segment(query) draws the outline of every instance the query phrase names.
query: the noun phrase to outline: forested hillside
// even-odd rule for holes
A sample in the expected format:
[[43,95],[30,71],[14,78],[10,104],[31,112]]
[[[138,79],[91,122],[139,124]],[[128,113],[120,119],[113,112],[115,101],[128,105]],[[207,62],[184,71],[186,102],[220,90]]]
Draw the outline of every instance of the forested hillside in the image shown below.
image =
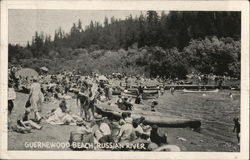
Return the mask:
[[187,73],[194,71],[205,73],[213,73],[217,75],[221,75],[225,74],[235,77],[240,77],[240,55],[241,45],[240,41],[241,27],[241,16],[240,12],[186,12],[174,11],[166,13],[162,12],[160,16],[154,11],[147,11],[147,15],[141,15],[138,17],[128,17],[124,20],[116,19],[113,16],[111,19],[105,18],[103,25],[98,22],[91,21],[87,27],[83,28],[80,20],[74,24],[68,34],[60,28],[56,30],[53,39],[51,36],[36,32],[31,42],[24,47],[17,45],[9,44],[9,62],[12,64],[21,64],[25,67],[31,67],[37,69],[42,66],[47,66],[53,72],[58,72],[64,69],[68,70],[79,69],[84,73],[89,73],[96,71],[103,73],[124,72],[131,74],[145,73],[146,76],[177,77],[184,78]]

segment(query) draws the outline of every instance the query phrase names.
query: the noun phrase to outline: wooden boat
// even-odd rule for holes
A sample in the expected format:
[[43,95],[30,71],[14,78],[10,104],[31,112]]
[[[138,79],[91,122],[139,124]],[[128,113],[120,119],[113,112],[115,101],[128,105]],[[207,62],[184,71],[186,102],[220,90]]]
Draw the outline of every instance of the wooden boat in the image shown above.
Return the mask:
[[146,85],[146,86],[148,89],[157,88],[159,86],[155,85]]
[[[128,89],[123,91],[125,92],[125,93],[137,95],[138,94],[138,90],[136,89]],[[143,93],[148,94],[153,94],[151,95],[158,94],[158,90],[144,90]]]
[[144,90],[143,92],[147,94],[158,94],[158,90]]
[[151,125],[157,125],[161,127],[172,127],[181,128],[190,127],[195,129],[200,127],[202,125],[201,124],[200,120],[198,120],[188,119],[171,115],[167,113],[155,112],[153,112],[149,110],[145,110],[144,105],[140,104],[136,105],[134,103],[134,110],[130,111],[126,111],[119,109],[117,105],[113,104],[108,104],[108,102],[102,102],[98,101],[96,107],[98,112],[104,116],[108,117],[112,119],[117,119],[118,121],[121,117],[121,113],[124,112],[130,112],[133,119],[140,118],[141,116],[145,117],[145,123]]
[[183,89],[183,92],[188,93],[214,93],[219,92],[219,89],[211,90],[191,90]]
[[[157,97],[153,95],[142,94],[142,99],[145,99],[143,100],[148,99],[153,99]],[[134,94],[124,93],[124,92],[120,94],[123,96],[125,96],[135,98],[138,96]]]

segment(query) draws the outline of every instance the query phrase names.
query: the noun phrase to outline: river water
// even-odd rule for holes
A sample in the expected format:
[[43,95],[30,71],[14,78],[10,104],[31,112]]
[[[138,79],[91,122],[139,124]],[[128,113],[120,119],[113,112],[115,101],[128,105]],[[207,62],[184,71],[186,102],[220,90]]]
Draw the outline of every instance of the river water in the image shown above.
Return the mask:
[[[240,91],[221,90],[217,93],[208,93],[204,94],[200,93],[185,93],[182,91],[177,91],[172,95],[167,91],[163,96],[159,98],[159,104],[157,108],[157,111],[166,113],[182,117],[193,119],[199,119],[201,122],[201,134],[211,136],[216,139],[219,139],[226,142],[233,143],[237,143],[236,134],[232,132],[234,125],[233,118],[237,117],[240,118]],[[229,94],[230,92],[233,94],[233,98],[230,98]]]

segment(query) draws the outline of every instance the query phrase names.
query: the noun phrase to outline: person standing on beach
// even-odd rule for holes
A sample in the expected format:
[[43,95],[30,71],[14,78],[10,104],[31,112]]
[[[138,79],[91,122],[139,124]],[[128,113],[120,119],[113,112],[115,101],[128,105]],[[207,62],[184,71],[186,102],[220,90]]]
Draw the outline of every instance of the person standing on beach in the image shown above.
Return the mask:
[[240,123],[238,118],[234,118],[233,121],[234,121],[234,125],[233,132],[236,132],[236,136],[238,141],[238,144],[240,144]]
[[138,88],[138,95],[142,95],[144,91],[143,92],[144,88],[142,85],[142,84],[141,82]]
[[163,95],[165,91],[165,86],[163,86],[165,85],[161,86],[159,91],[161,96],[162,95]]
[[41,86],[39,82],[38,83],[38,78],[36,77],[33,78],[33,83],[30,88],[29,100],[32,108],[33,108],[35,114],[35,118],[39,123],[42,118],[40,114],[41,114],[42,109],[42,105],[44,98],[43,93],[41,91]]
[[87,116],[88,116],[87,114],[89,102],[89,93],[88,84],[87,84],[84,82],[81,83],[81,88],[78,94],[76,101],[77,105],[79,106],[78,100],[80,100],[80,117],[82,118],[83,115],[82,115],[84,111],[85,120],[87,120]]
[[170,92],[173,96],[175,89],[175,83],[172,79],[171,82]]

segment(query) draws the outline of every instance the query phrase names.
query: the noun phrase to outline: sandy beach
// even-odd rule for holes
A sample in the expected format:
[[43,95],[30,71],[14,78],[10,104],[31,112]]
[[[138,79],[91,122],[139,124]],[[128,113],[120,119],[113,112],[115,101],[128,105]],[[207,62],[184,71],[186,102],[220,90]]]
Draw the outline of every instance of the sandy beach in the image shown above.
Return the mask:
[[[232,118],[239,115],[239,101],[240,97],[237,91],[233,92],[234,96],[234,100],[230,100],[228,97],[228,91],[220,91],[220,93],[203,95],[195,94],[185,94],[181,91],[176,91],[174,95],[171,95],[167,90],[163,98],[159,98],[159,104],[156,109],[159,112],[167,112],[180,117],[200,119],[202,124],[201,125],[201,132],[196,132],[189,128],[160,128],[160,132],[167,132],[168,136],[168,143],[179,146],[182,151],[194,151],[217,152],[238,152],[240,149],[237,143],[236,135],[232,132],[233,128]],[[25,134],[17,133],[13,131],[8,131],[8,150],[71,150],[68,148],[33,148],[27,147],[27,143],[34,142],[68,142],[69,138],[70,132],[75,126],[61,125],[51,125],[42,121],[43,130],[32,130],[32,133]],[[17,97],[15,101],[15,106],[11,118],[14,124],[15,123],[17,116],[23,112],[25,103],[28,98],[28,95],[23,93],[17,93]],[[59,101],[52,102],[43,104],[43,115],[54,108],[58,107]],[[67,103],[72,112],[77,114],[78,110],[75,99],[69,99]],[[16,141],[17,137],[19,141]]]

